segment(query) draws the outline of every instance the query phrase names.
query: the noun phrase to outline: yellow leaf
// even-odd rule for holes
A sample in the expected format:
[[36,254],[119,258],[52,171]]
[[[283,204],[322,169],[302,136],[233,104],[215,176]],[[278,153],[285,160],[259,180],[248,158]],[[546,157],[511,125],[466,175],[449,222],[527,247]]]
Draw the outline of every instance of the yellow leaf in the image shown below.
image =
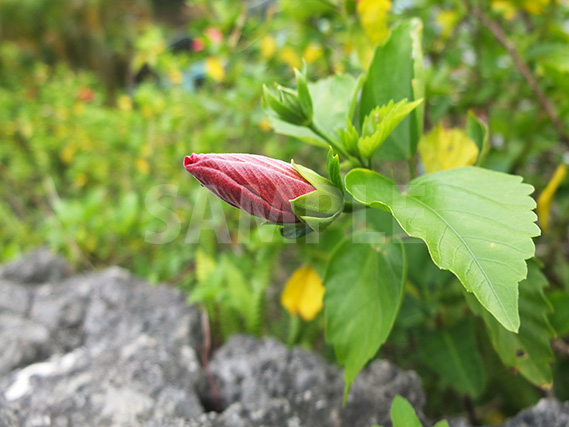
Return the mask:
[[478,157],[478,149],[476,145],[466,134],[463,130],[457,129],[446,129],[440,124],[428,134],[422,137],[419,143],[418,150],[426,170],[428,173],[465,166],[473,165],[476,161]]
[[537,211],[540,224],[543,231],[547,233],[549,226],[549,221],[552,202],[556,191],[566,175],[568,168],[566,164],[560,164],[547,185],[540,195],[537,202]]
[[389,29],[387,23],[387,16],[392,7],[391,0],[359,0],[357,6],[357,11],[361,24],[369,39],[375,44],[383,43],[389,34]]
[[294,49],[288,46],[284,46],[279,53],[279,60],[294,69],[295,68],[300,69],[302,64],[300,59],[298,55]]
[[225,70],[221,62],[218,58],[212,57],[207,57],[205,64],[205,70],[207,75],[214,80],[218,82],[223,82],[225,79]]
[[276,43],[275,38],[270,35],[265,35],[262,39],[260,48],[262,57],[267,60],[271,59],[274,55],[276,50]]
[[310,64],[317,60],[318,58],[322,56],[323,52],[323,50],[321,46],[317,44],[313,43],[310,43],[306,48],[303,54],[303,57],[308,64]]
[[322,308],[323,304],[323,297],[325,289],[320,278],[314,269],[310,266],[305,266],[296,270],[285,285],[285,289],[281,295],[281,305],[293,316],[298,314],[306,321],[312,320]]

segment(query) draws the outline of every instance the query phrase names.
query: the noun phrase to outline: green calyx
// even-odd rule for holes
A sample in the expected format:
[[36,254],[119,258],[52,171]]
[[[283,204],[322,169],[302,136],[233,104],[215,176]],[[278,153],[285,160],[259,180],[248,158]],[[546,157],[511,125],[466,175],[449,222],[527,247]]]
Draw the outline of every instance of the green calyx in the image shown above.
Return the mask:
[[330,181],[311,170],[302,166],[292,162],[293,166],[300,175],[317,189],[313,192],[300,196],[290,201],[292,209],[296,216],[313,230],[319,232],[323,231],[343,212],[344,204],[344,197],[342,191]]

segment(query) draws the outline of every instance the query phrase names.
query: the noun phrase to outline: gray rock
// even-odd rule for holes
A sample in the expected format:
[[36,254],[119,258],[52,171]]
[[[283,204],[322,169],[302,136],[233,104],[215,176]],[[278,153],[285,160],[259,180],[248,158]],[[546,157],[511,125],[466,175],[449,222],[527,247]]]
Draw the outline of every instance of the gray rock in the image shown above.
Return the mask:
[[386,361],[374,362],[358,376],[352,387],[346,406],[342,409],[343,389],[343,374],[336,368],[326,363],[318,356],[297,348],[290,350],[273,339],[258,340],[245,336],[235,336],[216,352],[210,364],[210,371],[216,385],[217,397],[206,380],[202,379],[200,394],[208,407],[225,409],[222,414],[206,414],[192,424],[196,426],[223,426],[227,425],[274,426],[363,426],[368,427],[374,424],[388,425],[391,402],[397,393],[404,396],[420,411],[425,401],[418,377],[412,372],[402,372]]
[[199,348],[201,341],[201,327],[198,310],[187,306],[184,295],[180,291],[167,286],[153,286],[136,278],[119,268],[111,268],[102,272],[74,276],[57,283],[47,283],[30,287],[12,282],[0,281],[0,342],[5,343],[8,350],[0,353],[0,375],[25,365],[47,359],[50,355],[70,351],[82,345],[89,347],[93,351],[103,351],[122,345],[143,333],[153,336],[168,345],[188,345],[193,348]]
[[200,370],[194,350],[187,346],[181,346],[175,349],[165,347],[163,343],[147,335],[142,334],[121,347],[94,356],[87,347],[82,347],[67,354],[54,356],[47,361],[27,366],[7,379],[0,380],[0,389],[5,390],[4,395],[12,408],[19,412],[22,427],[91,425],[102,426],[143,425],[153,419],[164,420],[170,417],[190,418],[198,416],[204,411],[193,388]]
[[0,283],[0,340],[3,348],[0,354],[0,426],[57,426],[94,425],[109,426],[142,425],[167,425],[198,417],[204,410],[195,389],[201,370],[194,349],[200,349],[201,338],[200,311],[187,305],[185,296],[178,290],[167,286],[153,286],[132,276],[118,267],[107,270],[29,286],[30,282],[17,284],[15,275],[4,275]]
[[202,342],[202,333],[199,312],[196,307],[188,307],[183,293],[174,288],[166,286],[151,286],[146,282],[135,278],[124,270],[114,267],[89,278],[91,291],[89,303],[86,309],[82,330],[85,345],[94,348],[107,348],[122,345],[142,333],[148,334],[169,345],[188,345],[196,349],[200,347]]
[[0,427],[19,427],[19,419],[15,412],[9,408],[1,394],[0,397]]
[[549,399],[543,398],[536,405],[531,408],[521,412],[503,425],[503,427],[569,427],[569,402],[562,403],[555,399]]
[[72,268],[67,264],[65,260],[55,255],[45,248],[41,248],[28,254],[24,257],[14,262],[6,264],[0,267],[0,279],[10,280],[16,282],[24,284],[34,284],[50,282],[57,282],[61,280],[72,272]]
[[0,377],[15,369],[45,358],[51,354],[52,350],[52,346],[49,330],[42,325],[34,321],[24,317],[5,312],[0,312],[0,341],[2,344],[2,351],[0,351]]

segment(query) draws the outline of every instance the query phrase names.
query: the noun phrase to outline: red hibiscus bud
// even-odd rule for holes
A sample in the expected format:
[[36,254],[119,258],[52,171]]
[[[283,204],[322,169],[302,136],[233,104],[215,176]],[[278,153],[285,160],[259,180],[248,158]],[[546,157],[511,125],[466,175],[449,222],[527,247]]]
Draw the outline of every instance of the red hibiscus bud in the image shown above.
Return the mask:
[[259,155],[245,154],[193,154],[184,158],[184,166],[202,185],[211,191],[218,197],[231,205],[276,224],[295,223],[300,222],[292,209],[290,201],[308,193],[314,192],[316,188],[298,173],[293,166],[285,162]]

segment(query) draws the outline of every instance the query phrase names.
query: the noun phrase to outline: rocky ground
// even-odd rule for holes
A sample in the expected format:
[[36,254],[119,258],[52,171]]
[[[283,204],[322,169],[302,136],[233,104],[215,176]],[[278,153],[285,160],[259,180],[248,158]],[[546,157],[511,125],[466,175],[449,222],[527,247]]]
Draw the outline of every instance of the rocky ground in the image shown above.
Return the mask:
[[[426,399],[417,376],[413,371],[402,371],[386,361],[375,361],[354,382],[346,408],[342,408],[343,381],[341,372],[318,356],[298,348],[290,349],[275,340],[236,336],[212,354],[207,373],[203,368],[200,357],[203,341],[200,311],[196,307],[186,306],[184,295],[171,287],[150,285],[119,268],[75,275],[64,261],[42,249],[17,262],[0,266],[0,427],[15,426],[169,426],[208,427],[303,426],[310,427],[329,426],[369,427],[375,424],[391,426],[388,414],[393,397],[398,394],[407,398],[420,414]],[[538,404],[508,421],[503,427],[569,427],[569,404],[543,398]],[[452,426],[471,427],[467,422],[456,420]],[[423,417],[424,426],[431,424]]]

